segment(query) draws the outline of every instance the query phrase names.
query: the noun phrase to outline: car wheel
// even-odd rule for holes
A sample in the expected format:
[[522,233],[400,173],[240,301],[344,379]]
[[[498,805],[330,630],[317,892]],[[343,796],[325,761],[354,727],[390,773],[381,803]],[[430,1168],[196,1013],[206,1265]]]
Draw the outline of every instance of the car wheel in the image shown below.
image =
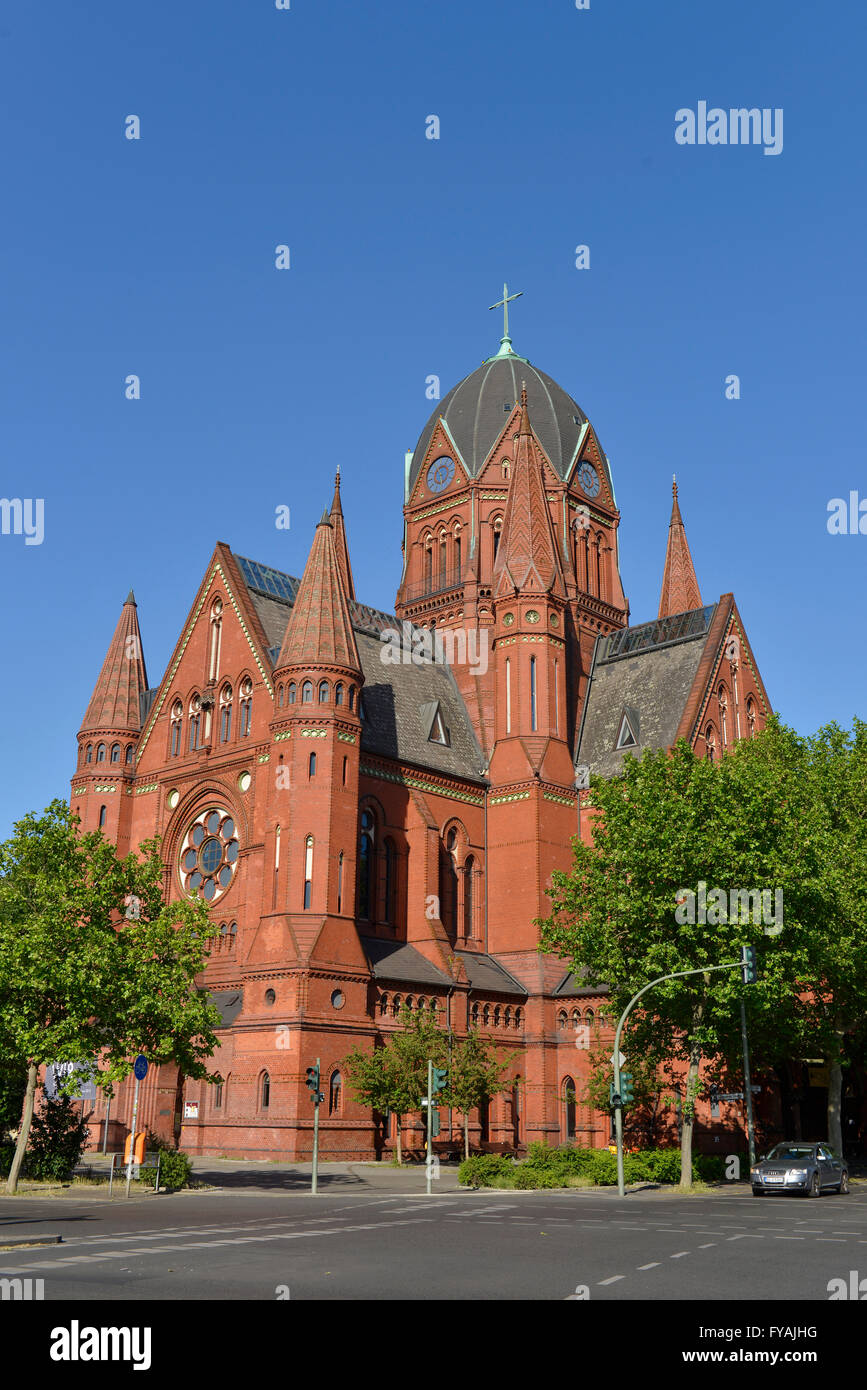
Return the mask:
[[808,1197],[817,1198],[821,1195],[821,1189],[819,1176],[818,1172],[814,1172],[811,1177],[808,1192]]
[[765,1195],[763,1189],[754,1187],[752,1189],[752,1195],[755,1197],[762,1197]]
[[849,1177],[848,1172],[844,1172],[837,1190],[842,1195],[847,1195],[850,1191]]

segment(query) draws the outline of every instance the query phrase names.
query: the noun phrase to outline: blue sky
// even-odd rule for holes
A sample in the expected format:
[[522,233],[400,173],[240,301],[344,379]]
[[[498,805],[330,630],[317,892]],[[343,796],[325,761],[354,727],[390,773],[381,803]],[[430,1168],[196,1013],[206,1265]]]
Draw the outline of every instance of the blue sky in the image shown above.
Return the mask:
[[[443,392],[497,349],[502,320],[488,311],[505,279],[522,294],[511,315],[515,348],[569,389],[590,417],[611,460],[621,516],[621,568],[635,623],[656,615],[674,472],[704,599],[734,590],[774,706],[801,731],[864,713],[865,651],[853,611],[862,592],[867,536],[829,536],[828,500],[867,488],[863,434],[865,241],[863,5],[734,0],[725,6],[597,0],[582,12],[569,0],[295,1],[283,12],[267,0],[65,4],[55,3],[8,6],[0,20],[3,215],[2,222],[2,495],[45,500],[43,544],[0,534],[0,649],[3,653],[0,836],[20,814],[68,792],[78,727],[128,588],[135,587],[151,684],[159,679],[215,542],[298,574],[339,462],[356,585],[363,600],[389,609],[399,580],[403,459],[427,420],[426,377],[438,374]],[[759,146],[678,146],[674,112],[699,104],[784,109],[784,150],[770,157]],[[290,245],[291,269],[275,270],[274,246]],[[127,374],[140,375],[141,400],[124,399]],[[590,245],[590,269],[575,269],[575,245]],[[278,505],[291,507],[289,532],[274,527]],[[123,137],[129,114],[141,120],[140,141]],[[740,376],[740,400],[725,399],[728,374]],[[424,138],[428,115],[440,117],[440,140]]]

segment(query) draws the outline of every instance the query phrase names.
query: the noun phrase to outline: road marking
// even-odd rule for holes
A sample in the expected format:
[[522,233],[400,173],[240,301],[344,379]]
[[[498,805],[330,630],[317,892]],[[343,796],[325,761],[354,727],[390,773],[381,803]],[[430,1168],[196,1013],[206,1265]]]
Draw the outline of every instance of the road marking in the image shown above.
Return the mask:
[[658,1266],[660,1262],[650,1262],[650,1263],[637,1267],[638,1270],[645,1271],[651,1269]]
[[698,1247],[700,1249],[714,1248],[716,1246],[716,1242],[712,1242],[703,1244]]
[[625,1278],[625,1276],[617,1275],[608,1278],[599,1282],[599,1286],[609,1285]]
[[682,1251],[673,1254],[669,1257],[672,1259],[681,1258],[688,1255],[691,1252],[687,1251]]

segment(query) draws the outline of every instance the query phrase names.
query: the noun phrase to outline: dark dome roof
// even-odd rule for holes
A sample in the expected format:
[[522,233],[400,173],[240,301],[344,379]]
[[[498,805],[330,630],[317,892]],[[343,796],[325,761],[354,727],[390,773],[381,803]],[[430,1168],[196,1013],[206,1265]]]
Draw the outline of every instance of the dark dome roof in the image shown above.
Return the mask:
[[565,477],[587,418],[575,401],[549,376],[515,354],[509,353],[489,359],[449,391],[430,416],[417,444],[411,463],[409,489],[414,486],[438,418],[443,419],[471,476],[477,476],[507,420],[506,405],[510,412],[519,399],[522,381],[526,383],[530,424],[560,477]]

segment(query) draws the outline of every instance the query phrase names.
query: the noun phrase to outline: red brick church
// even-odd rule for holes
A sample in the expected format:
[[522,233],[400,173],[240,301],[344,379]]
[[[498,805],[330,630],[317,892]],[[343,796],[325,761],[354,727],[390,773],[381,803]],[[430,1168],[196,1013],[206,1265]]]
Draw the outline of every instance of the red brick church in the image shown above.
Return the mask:
[[[371,608],[356,597],[339,485],[315,532],[301,579],[216,545],[162,678],[148,684],[135,598],[128,596],[80,729],[71,804],[87,830],[101,826],[122,853],[159,834],[170,895],[200,894],[209,905],[216,935],[205,977],[225,1024],[213,1066],[221,1085],[184,1082],[171,1068],[152,1067],[141,1093],[139,1125],[172,1136],[190,1153],[301,1158],[311,1154],[313,1109],[304,1070],[321,1057],[321,1144],[325,1157],[369,1157],[392,1150],[395,1124],[353,1102],[341,1074],[341,1060],[354,1045],[370,1046],[396,1026],[400,1007],[429,1010],[457,1035],[472,1025],[519,1055],[513,1082],[471,1125],[475,1140],[608,1143],[609,1118],[576,1102],[603,999],[538,947],[534,919],[548,913],[551,871],[571,866],[570,839],[582,830],[581,791],[589,775],[613,775],[626,755],[687,740],[708,758],[765,725],[769,702],[732,594],[703,604],[675,491],[657,617],[632,626],[618,565],[618,511],[609,461],[589,420],[565,389],[514,351],[507,329],[498,352],[450,390],[431,415],[405,464],[403,557],[394,615]],[[132,1082],[112,1102],[108,1141],[113,1149],[128,1131]],[[99,1100],[92,1115],[92,1142],[101,1144],[105,1107]],[[403,1140],[417,1143],[421,1117],[409,1117]]]

